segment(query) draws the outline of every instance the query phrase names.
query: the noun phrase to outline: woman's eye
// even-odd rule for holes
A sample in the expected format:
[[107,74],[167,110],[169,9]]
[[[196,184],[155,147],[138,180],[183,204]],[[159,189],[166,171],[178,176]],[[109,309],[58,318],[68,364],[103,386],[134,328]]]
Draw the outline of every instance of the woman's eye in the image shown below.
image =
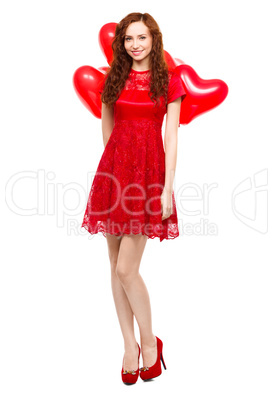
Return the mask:
[[[140,37],[140,39],[147,39],[145,38],[147,37],[144,36]],[[126,38],[126,41],[132,39],[130,38]]]

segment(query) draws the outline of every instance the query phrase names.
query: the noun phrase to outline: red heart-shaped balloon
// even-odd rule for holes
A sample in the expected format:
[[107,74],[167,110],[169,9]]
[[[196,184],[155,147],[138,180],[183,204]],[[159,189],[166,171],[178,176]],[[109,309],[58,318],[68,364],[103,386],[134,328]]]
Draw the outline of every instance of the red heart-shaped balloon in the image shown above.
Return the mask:
[[104,25],[103,25],[99,32],[98,38],[100,47],[103,53],[104,54],[109,65],[111,65],[113,56],[112,43],[113,40],[115,35],[115,31],[117,23],[108,23]]
[[192,67],[186,64],[181,64],[176,67],[174,71],[180,76],[183,82],[187,95],[181,104],[180,119],[179,118],[181,124],[187,124],[200,115],[218,106],[226,97],[228,93],[228,87],[226,83],[219,79],[212,79],[206,80],[199,77]]
[[[101,100],[99,90],[103,82],[104,73],[97,69],[90,66],[87,65],[80,67],[74,72],[73,79],[73,85],[76,92],[79,98],[86,108],[98,118],[101,118]],[[102,67],[101,70],[106,70],[108,67]]]

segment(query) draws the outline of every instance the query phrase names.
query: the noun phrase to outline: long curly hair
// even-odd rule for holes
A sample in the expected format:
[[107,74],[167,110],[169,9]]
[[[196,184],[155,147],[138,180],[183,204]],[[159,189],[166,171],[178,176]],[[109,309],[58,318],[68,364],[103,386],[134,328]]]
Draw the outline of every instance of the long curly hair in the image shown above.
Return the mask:
[[163,96],[166,105],[167,101],[167,92],[169,80],[168,69],[168,65],[165,59],[164,54],[162,34],[157,23],[151,15],[147,13],[144,14],[135,12],[129,14],[125,17],[116,25],[115,34],[112,44],[113,55],[113,59],[110,67],[107,68],[105,76],[103,80],[104,85],[100,100],[109,107],[115,103],[119,96],[124,86],[133,63],[133,59],[128,54],[124,45],[125,35],[127,27],[133,22],[142,21],[148,28],[152,37],[152,47],[149,60],[150,60],[150,90],[149,95],[152,101],[156,104],[159,102],[159,97]]

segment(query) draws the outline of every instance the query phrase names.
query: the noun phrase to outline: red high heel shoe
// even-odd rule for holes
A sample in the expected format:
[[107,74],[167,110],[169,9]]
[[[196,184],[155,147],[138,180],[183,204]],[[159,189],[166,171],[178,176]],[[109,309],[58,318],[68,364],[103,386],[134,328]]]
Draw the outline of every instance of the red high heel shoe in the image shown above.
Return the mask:
[[[137,382],[139,375],[139,366],[137,370],[132,370],[128,371],[123,369],[123,363],[122,365],[122,372],[121,370],[122,381],[126,384],[134,384]],[[140,350],[139,344],[137,343],[139,350],[138,360],[138,364],[139,364]]]
[[158,376],[161,375],[162,371],[160,359],[161,359],[163,365],[165,370],[166,370],[166,366],[163,357],[162,352],[163,346],[163,342],[156,335],[157,343],[157,358],[156,362],[153,366],[140,368],[140,378],[145,381],[145,380],[149,380]]

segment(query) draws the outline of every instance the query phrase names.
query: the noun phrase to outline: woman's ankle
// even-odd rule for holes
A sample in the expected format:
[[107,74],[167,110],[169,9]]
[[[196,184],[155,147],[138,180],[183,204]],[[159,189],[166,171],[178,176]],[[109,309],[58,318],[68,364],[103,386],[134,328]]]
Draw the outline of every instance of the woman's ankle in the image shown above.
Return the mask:
[[127,352],[133,352],[137,349],[138,351],[138,345],[136,340],[132,341],[128,341],[124,342],[124,350]]
[[153,335],[148,337],[147,336],[143,337],[141,337],[141,347],[143,348],[147,347],[145,348],[152,348],[156,346],[157,345],[157,341],[155,336]]

